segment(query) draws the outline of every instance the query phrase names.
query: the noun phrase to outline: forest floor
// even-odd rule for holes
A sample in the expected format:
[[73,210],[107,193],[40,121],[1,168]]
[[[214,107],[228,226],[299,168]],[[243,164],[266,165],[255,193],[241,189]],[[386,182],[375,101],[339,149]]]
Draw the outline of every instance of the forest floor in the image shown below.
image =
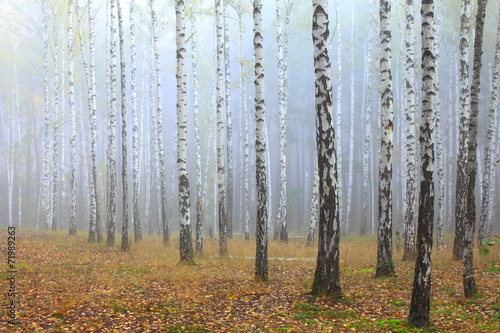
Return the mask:
[[[341,280],[343,299],[308,296],[312,284],[317,246],[306,248],[304,238],[294,238],[287,244],[271,241],[269,245],[269,283],[254,282],[254,268],[255,240],[246,241],[237,237],[228,243],[230,257],[222,259],[218,257],[218,240],[205,239],[204,257],[196,257],[194,265],[179,264],[178,240],[174,238],[169,246],[163,246],[160,239],[147,237],[140,243],[133,243],[129,253],[120,252],[119,245],[121,239],[117,235],[115,247],[110,248],[103,244],[89,244],[84,233],[72,238],[64,232],[44,232],[17,229],[15,271],[16,302],[15,307],[16,325],[9,324],[8,307],[11,298],[7,297],[11,275],[7,262],[7,233],[5,229],[0,232],[0,293],[0,332],[294,332],[417,332],[421,330],[407,326],[414,263],[401,261],[402,252],[395,252],[397,277],[374,278],[376,258],[376,237],[346,237],[341,239]],[[500,250],[494,247],[488,256],[475,253],[478,293],[476,298],[464,299],[462,288],[462,264],[451,260],[451,252],[449,247],[433,257],[431,314],[432,325],[423,331],[450,332],[500,332],[500,273],[488,272],[489,262],[500,257]]]

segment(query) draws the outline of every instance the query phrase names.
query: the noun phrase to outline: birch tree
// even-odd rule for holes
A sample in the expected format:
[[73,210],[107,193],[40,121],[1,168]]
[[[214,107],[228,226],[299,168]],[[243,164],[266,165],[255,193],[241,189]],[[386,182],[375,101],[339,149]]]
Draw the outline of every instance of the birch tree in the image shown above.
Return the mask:
[[226,204],[225,173],[225,157],[224,128],[224,110],[223,79],[224,75],[223,71],[224,65],[224,35],[223,28],[222,5],[221,0],[215,0],[216,20],[216,24],[217,60],[217,79],[216,83],[217,101],[217,158],[218,180],[218,192],[219,234],[219,256],[227,256],[227,227]]
[[478,231],[478,246],[482,246],[482,241],[488,237],[488,227],[491,222],[491,215],[489,212],[494,201],[490,194],[494,189],[495,185],[494,181],[495,169],[495,161],[494,157],[495,143],[495,126],[497,117],[494,111],[498,109],[498,100],[499,88],[498,90],[500,71],[500,22],[498,22],[497,35],[495,50],[495,54],[493,66],[492,87],[490,94],[490,101],[488,117],[488,126],[486,134],[486,138],[484,154],[484,177],[481,185],[483,190],[483,199],[481,202],[481,206],[480,219]]
[[339,215],[338,180],[335,144],[335,133],[332,123],[332,90],[330,74],[330,62],[327,42],[329,35],[328,0],[313,0],[312,36],[314,48],[313,56],[314,62],[315,84],[316,134],[318,161],[319,193],[319,228],[318,251],[314,281],[312,287],[312,294],[324,294],[336,296],[340,296],[341,292],[340,279],[339,235],[340,224]]
[[116,170],[115,147],[116,117],[116,32],[116,15],[115,17],[116,0],[110,0],[110,77],[110,106],[108,110],[108,128],[107,163],[108,179],[109,183],[107,187],[108,191],[108,196],[107,231],[107,246],[113,246],[115,239],[116,217],[116,201],[117,187]]
[[436,33],[436,24],[433,0],[423,0],[421,9],[422,23],[422,117],[419,136],[420,146],[421,174],[418,225],[417,255],[409,317],[409,323],[420,328],[429,324],[430,318],[431,272],[431,256],[433,240],[434,198],[434,182],[433,178],[434,166],[434,119],[437,106],[437,84],[438,58],[436,52],[436,45],[434,41]]
[[318,167],[316,164],[314,172],[314,178],[312,191],[311,202],[310,221],[309,226],[309,230],[306,242],[306,246],[312,246],[314,240],[317,227],[318,217],[319,192],[319,182]]
[[121,118],[122,124],[121,128],[122,140],[121,144],[122,162],[122,235],[121,250],[125,252],[130,250],[130,246],[128,234],[129,220],[128,197],[127,159],[128,152],[127,145],[127,119],[126,96],[126,69],[124,47],[124,32],[121,0],[117,0],[118,21],[119,29],[119,42],[120,62],[121,84]]
[[466,219],[467,201],[467,175],[466,171],[467,163],[467,152],[469,145],[470,100],[469,79],[469,42],[470,18],[471,4],[470,0],[462,0],[461,15],[461,27],[459,48],[460,64],[460,113],[458,153],[457,162],[456,197],[455,212],[455,234],[453,248],[453,259],[458,260],[462,259],[463,253],[463,243],[465,228],[464,223]]
[[468,133],[469,138],[466,171],[467,182],[466,217],[464,223],[463,254],[463,260],[464,268],[463,279],[464,293],[465,297],[472,297],[477,293],[477,289],[473,264],[473,241],[476,217],[475,189],[477,169],[477,143],[479,103],[479,98],[482,61],[482,51],[484,24],[487,0],[478,0],[478,7],[476,17],[476,22],[474,42],[473,73],[471,86],[470,111],[470,119]]
[[393,109],[392,77],[391,72],[391,31],[389,26],[391,10],[391,4],[389,0],[380,0],[380,7],[379,11],[380,19],[380,80],[381,102],[381,130],[379,176],[379,213],[378,236],[377,259],[376,277],[391,275],[395,273],[394,263],[392,257],[392,193],[391,189],[392,179],[392,161],[393,139],[393,124],[394,120]]
[[355,79],[354,72],[354,30],[354,6],[352,6],[351,11],[351,37],[350,42],[351,46],[350,59],[351,68],[350,83],[350,121],[349,144],[349,163],[348,172],[347,201],[345,225],[344,233],[346,234],[349,232],[350,222],[352,220],[351,213],[353,186],[354,160],[354,124],[355,102],[354,95],[355,91],[354,84]]
[[416,256],[416,239],[415,239],[417,215],[417,177],[416,156],[415,152],[416,148],[415,110],[416,106],[415,99],[415,48],[414,25],[414,9],[413,0],[406,0],[406,23],[405,28],[406,32],[405,49],[405,73],[404,77],[405,109],[405,120],[404,125],[406,161],[406,176],[405,201],[406,202],[404,216],[404,249],[403,260],[414,260]]
[[74,43],[73,24],[73,15],[74,5],[73,0],[68,0],[67,27],[67,37],[68,59],[68,95],[70,114],[70,173],[69,177],[70,187],[70,197],[69,234],[72,235],[76,235],[77,230],[76,215],[76,179],[75,175],[76,171],[76,119],[74,77],[74,52],[73,47]]
[[193,262],[194,258],[192,244],[190,214],[190,200],[189,181],[187,169],[187,127],[186,104],[186,71],[185,67],[186,57],[185,28],[185,4],[183,0],[176,0],[176,32],[177,62],[177,71],[176,75],[177,83],[177,155],[178,176],[179,184],[179,202],[180,224],[180,260],[187,263]]
[[52,169],[52,213],[51,230],[57,230],[58,212],[58,206],[59,198],[58,193],[59,151],[59,76],[58,64],[59,58],[58,31],[57,8],[57,4],[55,1],[53,4],[53,71],[54,96],[53,101],[53,129],[52,136],[53,134]]
[[255,81],[255,112],[256,130],[255,128],[256,139],[255,143],[256,149],[256,177],[257,197],[256,246],[255,279],[258,281],[268,281],[268,229],[267,188],[266,155],[267,146],[266,137],[266,124],[265,120],[266,116],[264,76],[263,57],[263,37],[262,14],[262,0],[253,0],[253,6],[254,34],[254,49],[255,65],[254,69]]
[[160,58],[158,46],[157,23],[156,13],[154,9],[154,1],[150,0],[151,19],[152,25],[153,49],[155,61],[156,81],[156,136],[158,156],[157,171],[157,175],[159,176],[160,190],[158,195],[161,195],[161,215],[163,234],[163,240],[164,244],[168,244],[170,235],[167,210],[168,210],[166,178],[165,172],[164,159],[163,130],[162,101],[161,88],[162,84],[161,80],[160,63]]
[[202,187],[201,151],[199,117],[198,80],[197,51],[197,40],[196,17],[194,13],[194,7],[193,5],[194,1],[191,1],[190,5],[191,13],[191,59],[193,75],[193,101],[195,136],[196,169],[196,191],[197,195],[196,208],[196,223],[195,227],[196,233],[196,253],[201,254],[203,253],[203,222],[204,218],[203,211],[204,200]]
[[136,59],[135,12],[135,0],[130,0],[130,38],[131,60],[131,89],[132,111],[132,122],[133,120],[132,129],[132,150],[133,172],[133,191],[132,198],[133,204],[132,209],[133,213],[134,239],[136,242],[141,240],[142,236],[139,198],[140,194],[139,189],[139,181],[140,177],[139,170],[139,135],[138,112],[137,99],[136,76],[137,71],[136,64],[137,60]]
[[43,153],[42,180],[40,225],[43,229],[49,228],[51,222],[50,219],[51,215],[50,188],[50,119],[49,96],[49,48],[48,25],[48,7],[47,0],[43,0],[42,5],[43,26],[42,29],[43,57],[44,94],[44,127],[43,142],[44,148]]

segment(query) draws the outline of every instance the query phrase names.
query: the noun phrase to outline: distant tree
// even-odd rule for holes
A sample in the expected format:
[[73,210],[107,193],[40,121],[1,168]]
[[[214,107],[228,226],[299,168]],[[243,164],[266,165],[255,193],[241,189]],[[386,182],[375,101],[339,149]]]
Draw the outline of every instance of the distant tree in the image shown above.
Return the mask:
[[404,84],[405,102],[405,120],[404,124],[406,164],[405,166],[406,174],[405,202],[406,202],[404,214],[404,247],[403,260],[414,260],[416,256],[416,240],[415,238],[417,217],[417,177],[416,156],[415,152],[416,148],[415,111],[416,106],[415,99],[415,48],[414,25],[414,9],[413,0],[406,0],[406,17],[405,62]]
[[133,213],[134,239],[136,242],[142,239],[141,221],[140,214],[139,195],[140,197],[139,188],[139,182],[140,178],[139,169],[139,132],[138,115],[137,96],[136,77],[137,73],[136,46],[136,37],[135,33],[136,29],[135,22],[135,0],[130,0],[130,38],[131,60],[131,86],[132,116],[132,151],[133,173],[133,189],[132,198],[133,204],[132,209]]
[[344,234],[348,234],[352,218],[351,212],[352,210],[352,197],[353,189],[354,167],[354,131],[354,126],[355,118],[354,120],[355,110],[355,93],[354,56],[355,51],[354,44],[354,30],[355,32],[354,23],[355,22],[354,15],[354,6],[352,6],[351,11],[351,34],[350,45],[351,43],[350,58],[351,69],[350,78],[350,119],[349,142],[349,160],[348,173],[347,196],[347,200],[345,222]]
[[57,9],[57,2],[53,2],[53,73],[54,95],[52,109],[53,107],[53,129],[52,133],[53,139],[52,150],[52,204],[51,202],[52,213],[51,230],[57,230],[58,213],[58,204],[59,200],[58,185],[59,181],[58,177],[59,171],[59,92],[60,88],[58,63],[59,59],[58,30]]
[[486,136],[484,155],[484,177],[481,185],[483,190],[483,199],[481,202],[480,220],[478,232],[478,246],[481,247],[484,239],[488,237],[489,227],[492,220],[492,213],[493,201],[492,194],[494,190],[495,164],[494,154],[495,146],[495,126],[497,117],[494,111],[498,109],[498,102],[499,88],[498,90],[500,71],[500,22],[499,20],[497,31],[497,37],[495,49],[495,54],[493,66],[492,85],[490,96],[490,100],[488,119],[488,126]]
[[68,0],[67,29],[67,37],[68,59],[68,95],[70,115],[70,174],[69,178],[70,186],[70,199],[69,232],[70,235],[76,235],[77,230],[76,215],[76,179],[75,175],[76,171],[76,121],[74,76],[74,53],[73,46],[74,42],[73,25],[73,15],[74,5],[73,0]]
[[484,24],[487,0],[478,0],[478,7],[476,17],[476,22],[474,42],[473,73],[471,88],[469,131],[469,138],[466,170],[467,184],[466,219],[464,224],[463,253],[463,260],[464,268],[463,279],[464,293],[465,297],[472,297],[477,293],[477,289],[473,264],[473,242],[476,218],[476,212],[475,191],[477,168],[477,147],[478,125],[479,101],[479,95],[481,79],[482,55]]
[[337,163],[335,145],[335,133],[332,123],[332,90],[330,74],[330,61],[327,43],[329,35],[328,0],[313,0],[312,36],[314,47],[314,63],[315,83],[316,135],[318,162],[319,188],[320,205],[319,212],[319,233],[317,262],[312,290],[312,294],[324,294],[337,296],[341,295],[340,276],[339,237],[340,222],[339,217],[339,208]]
[[391,64],[391,33],[390,26],[391,2],[388,0],[380,0],[380,7],[379,11],[380,17],[380,81],[381,103],[381,142],[379,172],[379,213],[378,236],[377,259],[376,277],[391,275],[395,273],[394,263],[392,257],[392,193],[391,189],[392,177],[393,126],[394,122]]
[[263,55],[263,37],[262,14],[262,0],[253,0],[253,7],[254,31],[254,49],[255,65],[254,69],[255,79],[255,103],[256,139],[255,143],[256,149],[256,174],[257,196],[256,246],[255,279],[259,281],[268,281],[268,229],[267,188],[266,155],[267,146],[266,135],[266,120],[265,93],[264,78]]
[[453,259],[457,260],[461,260],[463,256],[463,242],[465,231],[465,225],[467,206],[467,175],[466,171],[467,165],[467,153],[469,145],[470,100],[469,79],[469,41],[471,0],[462,0],[461,19],[461,27],[459,47],[460,65],[460,114],[458,154],[457,161],[457,167],[455,215],[455,234],[453,248]]
[[223,28],[222,5],[221,0],[215,0],[216,20],[216,25],[217,57],[217,79],[216,83],[217,99],[217,160],[218,178],[219,234],[219,252],[220,256],[227,256],[227,223],[226,208],[225,161],[224,124],[225,126],[224,115],[223,75],[224,65],[224,35]]
[[121,251],[130,251],[130,246],[128,232],[129,223],[128,194],[127,157],[128,153],[127,144],[127,125],[126,88],[126,69],[124,47],[124,33],[122,9],[121,4],[121,0],[117,0],[118,19],[119,31],[119,43],[121,82],[121,115],[122,125],[121,129],[122,139],[122,186],[122,236]]
[[420,146],[421,171],[420,194],[417,239],[417,254],[409,318],[409,323],[420,328],[429,324],[430,316],[431,270],[431,256],[433,241],[434,197],[434,182],[433,178],[434,166],[434,138],[435,113],[437,106],[437,97],[436,93],[437,83],[438,60],[434,40],[436,33],[436,23],[433,0],[423,0],[421,9],[422,23],[422,117],[419,136]]
[[187,167],[187,127],[186,104],[186,67],[185,69],[186,57],[185,14],[185,4],[183,0],[177,0],[175,8],[176,12],[176,28],[177,68],[176,78],[177,80],[177,129],[178,133],[177,140],[177,152],[178,180],[180,223],[180,258],[181,262],[193,262],[194,258],[192,243],[190,211],[190,198],[189,181]]

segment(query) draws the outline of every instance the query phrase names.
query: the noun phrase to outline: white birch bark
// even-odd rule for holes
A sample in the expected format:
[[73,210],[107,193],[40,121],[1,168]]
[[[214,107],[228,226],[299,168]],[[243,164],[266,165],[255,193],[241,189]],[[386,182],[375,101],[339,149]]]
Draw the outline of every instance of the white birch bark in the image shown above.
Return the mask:
[[494,200],[492,200],[491,193],[494,193],[495,184],[494,180],[496,163],[495,162],[495,131],[498,131],[498,128],[495,130],[497,116],[495,112],[498,108],[499,103],[498,98],[499,93],[500,59],[500,21],[497,30],[497,35],[493,68],[492,80],[490,96],[490,102],[488,116],[488,126],[486,134],[486,139],[484,151],[484,174],[481,186],[483,194],[483,200],[481,200],[481,207],[478,234],[478,246],[480,247],[483,240],[489,236],[488,232],[491,221],[488,217],[491,216],[489,212],[492,208]]
[[197,37],[196,16],[194,11],[193,0],[190,4],[191,16],[191,35],[192,33],[191,42],[191,57],[193,76],[193,110],[194,116],[195,138],[196,170],[196,193],[197,197],[196,206],[196,254],[203,254],[203,223],[204,219],[203,210],[203,206],[205,203],[203,195],[202,181],[201,150],[199,116],[199,102],[198,79],[197,52]]
[[139,187],[140,183],[139,162],[139,133],[137,96],[136,77],[137,73],[136,44],[136,38],[135,33],[136,29],[135,22],[135,0],[130,0],[130,41],[131,63],[131,85],[132,123],[132,153],[133,175],[132,212],[134,232],[134,239],[136,242],[141,240],[142,236],[139,199],[140,194]]
[[463,246],[464,222],[466,218],[467,198],[467,179],[466,170],[469,141],[470,95],[469,80],[469,36],[470,26],[469,22],[470,18],[471,4],[470,0],[463,0],[461,14],[461,28],[459,48],[460,62],[460,113],[459,136],[459,148],[457,162],[456,197],[455,210],[455,235],[453,249],[453,259],[460,260],[463,254]]
[[59,200],[58,191],[58,179],[59,143],[59,86],[60,88],[59,79],[59,71],[58,66],[59,56],[58,33],[57,4],[55,1],[53,5],[53,78],[54,94],[52,107],[53,111],[52,122],[53,120],[52,143],[52,201],[51,205],[52,211],[51,230],[57,230],[58,213],[58,204]]
[[75,176],[76,170],[76,120],[75,99],[74,76],[74,52],[73,48],[74,44],[73,25],[73,15],[74,5],[73,0],[68,0],[68,11],[67,20],[68,18],[67,35],[68,61],[68,95],[70,114],[70,173],[69,177],[70,187],[70,196],[69,201],[70,205],[69,226],[69,235],[76,235],[77,230],[76,215],[76,180]]
[[350,112],[349,157],[348,179],[346,216],[345,221],[345,226],[344,233],[346,234],[349,232],[350,222],[352,220],[351,211],[352,200],[353,184],[354,162],[354,115],[355,109],[354,105],[355,101],[354,96],[355,89],[354,88],[354,79],[355,81],[354,72],[354,14],[354,6],[352,6],[351,19],[351,41],[350,39],[351,47],[350,62],[351,66],[350,91],[351,96],[350,101]]
[[339,297],[341,293],[340,280],[339,233],[340,226],[339,215],[338,178],[335,141],[335,132],[332,122],[332,90],[330,74],[330,62],[327,42],[329,34],[328,5],[328,0],[313,0],[312,36],[314,48],[313,56],[314,60],[315,86],[316,136],[318,161],[319,193],[320,199],[318,253],[315,274],[312,289],[312,294],[325,294]]
[[128,234],[129,222],[128,188],[127,163],[128,150],[127,143],[127,124],[126,91],[126,70],[124,46],[124,36],[123,17],[121,4],[121,0],[117,0],[118,23],[119,29],[119,42],[121,85],[121,120],[122,124],[121,129],[121,136],[122,172],[121,170],[122,178],[122,233],[121,250],[125,252],[130,251],[130,246]]
[[256,135],[255,147],[256,151],[256,174],[257,196],[256,247],[255,278],[258,281],[267,281],[268,277],[268,218],[268,205],[267,184],[267,158],[266,154],[267,148],[267,143],[265,94],[263,56],[263,37],[262,14],[262,0],[253,0],[253,7],[254,33],[254,40],[253,38],[255,63],[254,71],[255,79],[255,115],[256,127],[255,131]]
[[391,74],[391,35],[390,24],[391,4],[389,0],[380,0],[380,7],[379,11],[380,19],[380,81],[381,103],[381,132],[379,164],[379,215],[378,234],[377,263],[376,276],[382,276],[391,275],[395,273],[394,264],[392,258],[392,192],[391,188],[392,180],[393,126],[394,121],[393,108],[392,75]]
[[115,240],[116,218],[117,174],[115,143],[117,103],[116,98],[116,20],[115,12],[116,4],[116,0],[110,0],[110,86],[110,105],[108,111],[108,127],[107,132],[108,138],[107,157],[109,184],[107,189],[108,193],[108,198],[107,229],[107,245],[113,246]]
[[413,0],[406,0],[406,22],[405,29],[406,33],[405,50],[405,73],[404,77],[405,109],[405,120],[404,124],[406,163],[406,176],[405,199],[406,204],[404,214],[404,249],[403,260],[414,260],[416,256],[416,232],[418,215],[417,212],[417,177],[416,154],[416,136],[415,113],[416,106],[415,95],[415,46],[414,23],[414,4]]
[[314,241],[317,227],[318,217],[319,192],[319,182],[318,167],[316,163],[313,178],[314,176],[311,199],[311,204],[310,217],[309,230],[306,242],[306,246],[312,246]]
[[176,10],[176,33],[177,63],[177,70],[176,74],[177,84],[177,155],[179,203],[180,225],[180,258],[181,262],[189,263],[194,261],[194,257],[192,245],[190,211],[190,197],[189,182],[187,166],[187,126],[186,103],[186,71],[185,64],[186,60],[185,25],[185,4],[183,0],[177,0],[175,8]]
[[224,51],[224,72],[225,82],[224,86],[226,115],[225,114],[226,122],[227,171],[227,180],[226,189],[227,193],[226,208],[226,219],[227,237],[232,238],[233,228],[233,151],[232,128],[232,118],[231,95],[231,76],[230,65],[229,42],[228,25],[227,20],[227,1],[223,1],[222,12],[223,17]]
[[51,152],[50,145],[50,119],[49,96],[49,59],[48,20],[48,7],[47,0],[43,0],[42,5],[43,26],[42,29],[43,57],[44,94],[44,125],[43,144],[44,148],[43,153],[42,180],[41,199],[40,222],[41,229],[49,229],[51,221],[50,181],[50,156]]

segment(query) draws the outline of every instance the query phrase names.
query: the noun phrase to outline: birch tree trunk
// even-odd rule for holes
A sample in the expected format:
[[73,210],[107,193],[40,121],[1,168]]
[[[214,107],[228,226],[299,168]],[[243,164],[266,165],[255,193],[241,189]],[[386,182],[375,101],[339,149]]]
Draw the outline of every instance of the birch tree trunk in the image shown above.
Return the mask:
[[116,118],[117,109],[116,108],[116,18],[115,14],[116,0],[110,0],[110,107],[108,110],[108,140],[107,153],[109,185],[108,186],[108,197],[107,232],[107,246],[113,246],[115,241],[116,215],[116,200],[117,190],[115,148]]
[[354,6],[352,6],[351,13],[351,39],[350,41],[351,45],[350,60],[351,67],[350,84],[350,121],[349,144],[349,164],[348,171],[347,202],[345,224],[344,234],[347,234],[349,232],[350,222],[352,220],[351,213],[353,186],[354,160],[354,114],[355,110],[354,103],[354,82],[355,78],[354,73],[354,16]]
[[197,40],[196,17],[194,11],[193,0],[190,4],[191,14],[191,31],[192,35],[191,40],[191,50],[192,54],[191,56],[193,76],[193,105],[194,115],[195,137],[196,171],[196,191],[197,195],[196,208],[196,253],[201,255],[203,252],[203,223],[204,219],[203,210],[204,200],[202,187],[201,151],[199,117],[198,80],[197,53]]
[[267,148],[266,135],[266,117],[264,76],[263,57],[263,37],[262,14],[262,0],[253,0],[253,6],[254,34],[254,49],[255,65],[254,69],[255,81],[255,103],[256,139],[255,143],[256,147],[256,176],[257,198],[256,245],[255,278],[258,281],[268,281],[268,224],[267,191],[266,152]]
[[278,55],[278,78],[279,84],[278,95],[279,105],[280,127],[280,196],[277,217],[277,223],[281,242],[288,242],[287,217],[287,153],[287,135],[286,131],[287,127],[287,112],[286,97],[287,93],[286,78],[287,65],[284,58],[283,27],[282,20],[283,22],[281,0],[276,0],[277,33]]
[[40,225],[42,229],[48,229],[50,225],[51,221],[50,180],[50,120],[49,97],[49,62],[48,18],[48,7],[47,0],[43,0],[42,4],[43,18],[42,38],[43,46],[44,95],[44,131],[43,142],[44,148],[42,174],[41,208]]
[[495,129],[496,119],[495,112],[498,108],[498,98],[499,90],[498,90],[500,70],[500,21],[497,30],[497,37],[495,49],[495,54],[492,79],[492,87],[490,95],[490,102],[488,118],[488,126],[486,136],[484,159],[484,177],[481,185],[483,190],[483,199],[481,202],[480,220],[478,232],[478,246],[481,247],[484,239],[488,237],[488,227],[490,223],[488,216],[488,212],[493,201],[489,194],[494,190],[495,184],[492,180],[493,176],[495,173],[495,161],[494,157],[495,141]]
[[406,203],[404,215],[404,247],[403,260],[414,260],[416,257],[416,241],[415,236],[418,216],[417,211],[417,185],[416,148],[415,110],[416,106],[415,99],[415,47],[414,24],[414,11],[413,0],[406,0],[406,27],[405,56],[405,90],[405,127],[406,175],[405,199]]
[[482,51],[484,24],[487,0],[478,0],[478,6],[476,18],[476,23],[474,43],[473,76],[471,86],[470,112],[469,133],[469,142],[468,147],[466,172],[467,182],[467,203],[466,218],[464,222],[463,255],[463,260],[464,268],[463,279],[464,293],[465,297],[472,297],[477,293],[477,289],[473,264],[473,241],[475,228],[476,214],[475,189],[477,170],[477,157],[476,153],[477,147],[479,100],[480,84],[482,61]]
[[471,4],[470,0],[462,0],[461,23],[461,28],[459,48],[460,60],[460,113],[459,136],[459,148],[457,162],[456,196],[455,213],[455,235],[453,247],[453,259],[458,260],[462,260],[464,243],[463,242],[465,231],[465,225],[467,206],[467,181],[468,179],[466,171],[469,142],[470,102],[469,77],[469,32],[470,28],[469,23],[470,18]]
[[314,178],[312,191],[311,202],[311,210],[310,217],[309,230],[306,242],[306,246],[312,246],[315,238],[316,228],[317,230],[318,215],[319,193],[319,182],[318,167],[316,163],[314,174]]
[[339,231],[340,227],[339,214],[338,180],[335,144],[335,133],[332,123],[332,89],[330,75],[330,62],[327,42],[329,35],[328,0],[313,0],[312,36],[314,48],[315,88],[316,128],[316,134],[318,161],[319,193],[320,199],[318,253],[315,274],[312,289],[312,294],[323,294],[337,296],[341,296],[340,275],[339,242]]
[[73,47],[74,43],[73,24],[73,15],[74,5],[73,0],[68,0],[67,29],[68,67],[68,95],[70,114],[70,173],[69,177],[70,187],[70,197],[69,201],[70,205],[69,226],[69,235],[76,235],[77,230],[76,215],[76,180],[75,176],[76,170],[76,119],[74,77],[74,52]]
[[224,131],[224,107],[223,82],[224,54],[224,35],[223,28],[222,5],[222,0],[215,0],[216,16],[216,35],[217,47],[217,79],[216,83],[217,99],[217,158],[218,180],[218,203],[219,221],[219,256],[227,256],[227,227],[226,204],[225,167],[225,154]]
[[52,168],[52,212],[51,231],[57,231],[58,211],[58,204],[59,200],[58,193],[58,173],[59,169],[58,165],[59,157],[59,75],[58,64],[59,56],[58,33],[57,4],[55,1],[53,4],[53,67],[54,73],[53,80],[54,88],[53,111],[53,125]]
[[189,181],[187,167],[187,127],[186,104],[186,73],[185,64],[186,60],[185,25],[185,4],[183,0],[176,0],[176,32],[177,62],[177,71],[176,75],[177,83],[177,129],[178,133],[177,140],[177,151],[178,155],[177,159],[179,188],[180,235],[180,261],[186,263],[193,263],[194,257],[192,243],[190,215],[190,200]]
[[409,323],[420,328],[429,324],[430,318],[431,274],[431,256],[433,241],[434,197],[434,182],[433,178],[434,166],[434,141],[433,136],[435,111],[437,107],[437,85],[438,57],[436,53],[434,40],[436,33],[436,25],[433,0],[423,0],[421,9],[422,23],[422,90],[423,94],[422,103],[422,119],[419,138],[420,144],[421,174],[417,243],[417,256],[410,309]]
[[389,0],[380,0],[380,80],[381,102],[381,130],[379,176],[379,213],[378,236],[377,259],[376,277],[394,275],[395,271],[392,255],[392,192],[391,188],[392,180],[392,161],[393,139],[393,122],[394,118],[393,111],[392,77],[391,72],[391,31],[389,26],[391,10],[391,4]]
[[161,94],[161,83],[160,60],[158,46],[157,26],[156,11],[155,13],[153,0],[150,0],[150,2],[152,25],[153,47],[155,60],[156,78],[156,123],[158,150],[158,168],[157,172],[160,180],[161,206],[160,204],[163,233],[163,240],[164,244],[169,244],[170,232],[168,222],[168,216],[167,212],[168,208],[166,179],[164,161],[163,129],[162,101]]
[[226,218],[227,238],[233,238],[233,152],[232,129],[231,86],[230,58],[229,49],[229,42],[228,25],[226,17],[227,15],[227,5],[225,0],[222,7],[223,12],[224,48],[224,70],[225,82],[224,89],[225,93],[226,121],[227,160],[227,182],[226,187],[227,191],[226,212]]
[[122,151],[121,149],[122,157],[122,235],[121,250],[125,252],[130,251],[130,246],[128,233],[129,221],[128,196],[127,160],[128,151],[127,146],[127,119],[126,96],[126,69],[124,47],[124,32],[121,0],[117,0],[118,19],[119,31],[119,37],[120,47],[119,45],[120,59],[121,85],[121,119],[122,123],[121,132],[122,136],[121,141]]
[[135,22],[135,0],[130,0],[130,37],[131,59],[131,89],[132,111],[132,118],[133,122],[132,127],[132,149],[133,171],[133,191],[132,198],[133,204],[132,208],[133,214],[134,238],[135,242],[142,240],[142,236],[139,199],[140,194],[139,187],[140,176],[139,169],[139,136],[138,113],[137,99],[136,76],[137,69],[136,66],[136,44],[135,29],[136,31]]

